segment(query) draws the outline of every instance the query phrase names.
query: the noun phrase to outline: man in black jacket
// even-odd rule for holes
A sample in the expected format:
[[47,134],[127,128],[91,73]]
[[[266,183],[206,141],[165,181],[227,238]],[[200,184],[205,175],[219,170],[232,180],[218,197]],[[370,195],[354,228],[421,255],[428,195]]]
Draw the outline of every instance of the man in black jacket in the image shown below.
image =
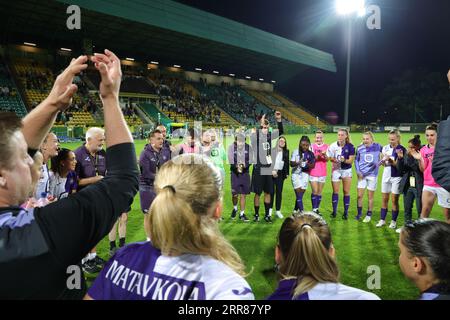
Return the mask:
[[[445,189],[450,192],[450,115],[447,120],[441,121],[438,127],[437,140],[433,161],[433,165],[432,172],[433,177],[438,184]],[[450,69],[447,75],[450,86]]]
[[[422,191],[424,184],[424,178],[418,161],[411,154],[412,149],[419,152],[421,145],[420,136],[417,135],[412,139],[409,142],[407,155],[404,155],[403,151],[399,150],[397,153],[399,159],[396,166],[402,177],[400,184],[399,189],[403,194],[404,204],[405,225],[412,222],[412,211],[414,200],[416,201],[416,208],[419,219],[422,209]],[[397,229],[397,233],[401,233],[401,228]]]
[[10,117],[0,118],[0,144],[2,150],[0,160],[0,299],[73,299],[82,298],[84,294],[84,279],[77,264],[102,238],[106,236],[119,216],[130,206],[138,189],[138,176],[135,151],[132,137],[121,112],[118,99],[122,75],[119,59],[111,52],[105,49],[105,54],[97,54],[91,58],[101,75],[100,94],[104,109],[107,152],[108,160],[107,164],[108,176],[96,183],[67,198],[60,200],[45,207],[27,211],[18,206],[25,201],[30,191],[32,156],[38,148],[53,124],[58,112],[67,109],[77,88],[72,82],[75,75],[86,68],[88,57],[84,56],[74,59],[56,80],[54,86],[46,100],[25,117],[22,124]]
[[447,120],[441,121],[438,127],[437,140],[433,161],[432,173],[433,177],[438,184],[445,189],[450,192],[450,115]]
[[273,147],[272,140],[277,141],[278,137],[284,133],[282,121],[282,116],[280,112],[276,110],[275,117],[277,124],[277,130],[270,132],[269,129],[270,125],[268,120],[265,118],[265,114],[261,119],[261,125],[251,137],[251,145],[253,149],[253,155],[254,163],[252,173],[251,189],[254,194],[254,203],[255,213],[253,222],[259,222],[260,195],[264,192],[264,199],[265,213],[264,220],[269,223],[272,222],[269,214],[271,199],[271,195],[273,192],[273,186],[272,171],[275,159],[275,155],[272,153]]

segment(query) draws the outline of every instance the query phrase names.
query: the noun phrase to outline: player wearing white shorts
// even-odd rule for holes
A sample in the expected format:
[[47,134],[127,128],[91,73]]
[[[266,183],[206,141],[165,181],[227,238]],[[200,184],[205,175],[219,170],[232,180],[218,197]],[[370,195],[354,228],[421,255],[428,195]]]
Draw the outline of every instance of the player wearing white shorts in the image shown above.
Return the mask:
[[438,205],[444,209],[444,214],[448,222],[450,222],[450,193],[439,185],[435,181],[432,175],[432,165],[437,137],[437,128],[434,124],[427,127],[425,133],[428,144],[422,147],[420,151],[412,153],[414,158],[419,161],[420,168],[424,175],[424,186],[422,194],[422,207],[421,218],[428,218],[433,207],[436,197],[438,200]]
[[400,132],[397,130],[393,130],[389,132],[389,140],[390,144],[383,147],[381,164],[385,167],[383,172],[382,181],[382,203],[380,215],[380,220],[375,227],[382,227],[386,224],[385,220],[387,215],[389,199],[391,195],[392,201],[392,220],[389,226],[392,229],[396,229],[399,210],[399,203],[401,175],[396,167],[398,156],[398,152],[406,153],[406,149],[400,144]]
[[306,136],[302,136],[299,142],[299,148],[294,151],[291,158],[290,164],[292,168],[292,173],[291,177],[293,186],[296,194],[296,200],[294,208],[294,212],[302,212],[304,209],[303,200],[303,196],[307,188],[309,180],[309,173],[311,169],[315,167],[315,159],[314,155],[310,150],[310,139]]
[[381,158],[382,147],[378,143],[374,143],[374,138],[372,132],[368,131],[363,134],[363,142],[357,149],[355,164],[357,176],[358,176],[358,193],[357,212],[356,220],[360,219],[362,215],[362,206],[364,193],[367,188],[368,192],[368,210],[364,222],[368,223],[371,219],[373,207],[374,195],[377,188],[377,183],[379,167],[379,162]]
[[350,192],[352,176],[352,166],[355,156],[355,148],[350,142],[350,137],[347,129],[340,129],[338,132],[338,141],[331,144],[327,152],[327,155],[332,163],[332,181],[333,193],[332,198],[333,212],[331,217],[335,218],[337,214],[337,209],[339,197],[340,180],[342,179],[344,196],[344,213],[342,217],[346,221],[348,217],[348,211],[350,203]]
[[315,157],[315,167],[311,169],[309,178],[312,190],[311,197],[312,206],[315,213],[320,214],[319,209],[322,198],[322,192],[325,185],[327,173],[327,160],[328,162],[327,151],[329,146],[323,142],[323,131],[316,131],[315,136],[315,142],[312,146],[312,151]]

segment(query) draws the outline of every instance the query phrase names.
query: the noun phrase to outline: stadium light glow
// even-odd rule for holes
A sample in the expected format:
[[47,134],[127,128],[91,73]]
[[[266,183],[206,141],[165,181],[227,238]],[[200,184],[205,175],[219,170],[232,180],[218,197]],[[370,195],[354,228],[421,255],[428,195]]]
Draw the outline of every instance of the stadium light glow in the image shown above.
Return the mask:
[[336,0],[335,4],[337,13],[340,15],[347,15],[355,13],[358,13],[358,15],[364,15],[365,13],[365,0]]
[[249,76],[245,76],[246,79],[251,79],[251,77]]
[[202,69],[200,68],[195,68],[196,71],[202,71]]
[[230,73],[229,76],[234,77],[235,77],[235,74]]
[[155,65],[159,65],[159,62],[153,61],[150,62],[150,63]]
[[68,48],[60,48],[61,51],[72,52],[72,50]]
[[126,60],[129,61],[135,61],[135,59],[133,58],[128,58],[127,56]]
[[263,78],[259,78],[259,81],[264,81],[264,79]]
[[24,45],[36,47],[36,44],[35,43],[25,42],[24,41]]
[[173,67],[177,68],[181,68],[181,66],[179,65],[173,65]]
[[214,74],[219,74],[219,72],[217,71],[213,71]]
[[277,82],[273,80],[271,82],[275,84]]

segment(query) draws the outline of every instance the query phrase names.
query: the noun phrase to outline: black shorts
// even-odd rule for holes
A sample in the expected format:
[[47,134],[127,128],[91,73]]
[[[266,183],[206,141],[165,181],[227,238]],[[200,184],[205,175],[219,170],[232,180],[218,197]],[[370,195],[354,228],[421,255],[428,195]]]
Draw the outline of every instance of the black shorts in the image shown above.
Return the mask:
[[274,186],[273,179],[272,175],[261,175],[261,173],[260,169],[256,168],[257,169],[254,168],[252,172],[252,176],[251,189],[252,192],[259,195],[263,192],[265,193],[272,194],[274,189]]

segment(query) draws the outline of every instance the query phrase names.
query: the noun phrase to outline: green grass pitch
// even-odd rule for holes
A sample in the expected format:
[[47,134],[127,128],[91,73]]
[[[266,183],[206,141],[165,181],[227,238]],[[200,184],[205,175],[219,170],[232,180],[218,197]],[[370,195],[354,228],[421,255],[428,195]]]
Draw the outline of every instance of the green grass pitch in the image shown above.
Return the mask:
[[[381,289],[371,291],[384,299],[415,299],[419,294],[418,290],[405,279],[398,265],[398,259],[399,251],[397,245],[399,236],[392,230],[386,227],[379,229],[375,227],[380,215],[381,195],[381,175],[380,171],[378,188],[375,197],[374,212],[372,222],[367,224],[353,220],[356,214],[357,184],[356,174],[354,172],[349,215],[349,220],[345,221],[340,218],[343,210],[343,196],[340,192],[338,218],[334,219],[329,218],[331,211],[331,180],[328,176],[324,190],[321,211],[331,229],[338,263],[340,267],[342,283],[368,291],[367,282],[370,275],[367,271],[368,267],[374,265],[379,267],[381,271]],[[274,223],[270,225],[263,222],[255,223],[246,223],[230,220],[230,215],[232,208],[230,189],[229,166],[227,165],[227,178],[225,182],[224,197],[224,209],[223,216],[225,220],[220,223],[221,230],[238,251],[244,261],[248,271],[251,271],[247,279],[254,292],[257,299],[263,299],[273,292],[277,284],[277,276],[273,270],[274,262],[274,251],[278,231],[281,225],[281,220],[274,217]],[[146,237],[143,227],[143,215],[140,209],[138,194],[132,206],[132,210],[129,214],[126,243],[144,241]],[[282,213],[286,216],[291,213],[294,205],[295,197],[289,176],[284,185],[282,208]],[[105,259],[109,259],[109,245],[107,236],[97,247],[98,254]],[[287,135],[287,141],[290,152],[297,148],[300,135]],[[246,213],[249,217],[253,215],[253,193],[247,197]],[[305,210],[311,210],[311,203],[310,198],[311,190],[309,186],[304,198]],[[444,219],[442,211],[436,204],[430,216],[442,220]],[[388,143],[387,134],[376,134],[375,138],[377,142],[383,145]],[[354,146],[359,145],[362,139],[362,134],[354,132],[351,136]],[[140,140],[135,141],[137,156],[141,152],[146,142]],[[326,134],[324,138],[325,143],[330,144],[336,140],[336,134]],[[403,197],[400,198],[400,205],[399,226],[403,225]],[[72,149],[78,148],[80,143],[63,144],[63,146]],[[403,134],[402,140],[404,145],[414,134]],[[367,197],[364,201],[363,214],[367,209]],[[390,222],[391,212],[389,211],[387,222]],[[310,139],[314,142],[314,135],[309,135]],[[422,135],[423,143],[426,138]],[[412,217],[416,217],[415,210]]]

